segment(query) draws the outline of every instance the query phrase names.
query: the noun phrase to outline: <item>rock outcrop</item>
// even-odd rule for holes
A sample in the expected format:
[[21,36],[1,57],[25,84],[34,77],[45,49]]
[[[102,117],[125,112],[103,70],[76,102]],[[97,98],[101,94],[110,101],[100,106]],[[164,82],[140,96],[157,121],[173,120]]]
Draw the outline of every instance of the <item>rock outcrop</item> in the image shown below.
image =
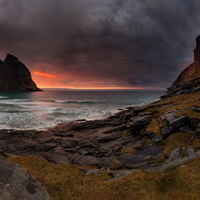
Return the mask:
[[36,85],[33,80],[32,80],[30,71],[27,69],[25,65],[18,60],[15,56],[8,54],[5,59],[6,60],[2,61],[0,59],[0,91],[12,91],[10,92],[17,91],[41,91]]
[[20,199],[27,200],[37,200],[51,200],[53,199],[46,191],[43,185],[36,180],[32,175],[28,173],[28,171],[19,165],[15,164],[7,159],[5,158],[0,157],[0,200],[13,200],[17,199],[22,200]]

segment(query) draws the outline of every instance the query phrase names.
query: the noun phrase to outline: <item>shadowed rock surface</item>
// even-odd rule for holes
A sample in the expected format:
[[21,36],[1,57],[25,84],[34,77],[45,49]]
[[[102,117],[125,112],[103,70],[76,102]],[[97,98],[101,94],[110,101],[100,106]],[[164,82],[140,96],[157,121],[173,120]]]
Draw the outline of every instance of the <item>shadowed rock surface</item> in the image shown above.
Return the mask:
[[15,56],[8,54],[5,59],[4,62],[0,61],[0,91],[6,91],[4,92],[10,91],[8,92],[23,91],[41,91],[36,85],[32,79],[31,76],[30,72],[23,63],[20,62]]
[[0,157],[0,200],[49,200],[53,200],[53,198],[49,196],[45,189],[32,175],[28,173],[26,169],[25,169],[19,165],[15,164],[7,159],[5,158]]

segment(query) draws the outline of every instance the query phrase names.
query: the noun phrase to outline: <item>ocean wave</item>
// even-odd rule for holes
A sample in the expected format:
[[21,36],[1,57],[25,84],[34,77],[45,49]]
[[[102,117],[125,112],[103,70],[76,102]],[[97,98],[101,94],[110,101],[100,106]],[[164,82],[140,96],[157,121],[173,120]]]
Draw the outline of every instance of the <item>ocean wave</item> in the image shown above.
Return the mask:
[[63,103],[66,104],[96,104],[103,103],[107,103],[107,102],[93,101],[67,101],[53,100],[47,100],[47,102]]

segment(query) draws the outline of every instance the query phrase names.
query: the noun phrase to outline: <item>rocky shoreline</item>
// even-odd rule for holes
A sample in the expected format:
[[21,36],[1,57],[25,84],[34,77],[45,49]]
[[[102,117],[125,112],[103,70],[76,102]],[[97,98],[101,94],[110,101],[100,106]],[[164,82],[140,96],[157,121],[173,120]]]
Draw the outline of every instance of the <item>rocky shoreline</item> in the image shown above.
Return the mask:
[[[167,138],[179,132],[185,133],[190,137],[189,141],[192,141],[196,136],[200,137],[200,118],[192,118],[182,113],[185,109],[182,110],[177,108],[176,101],[172,100],[177,96],[174,96],[167,99],[158,101],[142,107],[129,107],[103,120],[95,120],[91,121],[81,120],[60,124],[45,131],[29,130],[0,130],[0,155],[6,155],[10,157],[21,156],[34,156],[39,158],[54,165],[66,164],[85,171],[85,176],[92,173],[97,175],[106,174],[110,177],[108,181],[115,181],[122,178],[126,175],[139,171],[162,172],[168,168],[178,164],[178,170],[186,166],[186,161],[195,158],[200,154],[200,150],[194,150],[190,142],[184,143],[185,147],[179,146],[170,150],[170,153],[167,157],[163,150],[162,141],[165,142]],[[33,178],[27,178],[32,176],[24,169],[13,163],[13,167],[1,175],[5,178],[0,183],[0,200],[3,194],[8,199],[14,199],[18,192],[13,184],[15,180],[15,176],[19,176],[20,182],[16,184],[23,188],[19,198],[24,198],[25,196],[29,199],[35,196],[41,199],[51,199],[44,187]],[[6,169],[6,166],[11,166],[12,162],[5,158],[0,158],[1,162],[0,169]],[[192,107],[192,111],[195,115],[199,113],[199,107]],[[159,132],[149,129],[150,126],[159,130]],[[186,148],[186,154],[183,155],[183,148]],[[154,122],[159,121],[160,125]],[[194,94],[198,96],[199,92]],[[15,169],[19,169],[19,173]]]
[[[191,121],[184,115],[177,117],[174,116],[180,111],[175,109],[166,113],[160,118],[168,124],[161,128],[161,134],[157,135],[152,132],[147,132],[147,126],[149,125],[157,111],[156,109],[164,106],[159,101],[143,107],[130,107],[119,112],[118,113],[103,120],[98,120],[88,121],[82,120],[61,124],[58,125],[45,131],[39,131],[33,130],[27,131],[5,130],[0,130],[0,152],[10,156],[19,156],[23,155],[32,156],[36,156],[54,165],[63,164],[73,165],[80,168],[84,166],[93,166],[93,168],[104,170],[120,170],[122,175],[125,174],[124,170],[128,170],[130,171],[141,168],[148,170],[149,169],[160,167],[159,158],[163,155],[161,146],[158,144],[165,139],[174,131],[179,129],[184,132],[190,132],[191,128],[196,129],[199,121]],[[188,125],[193,123],[193,127]],[[150,109],[153,111],[146,111]],[[192,156],[188,154],[190,158]]]

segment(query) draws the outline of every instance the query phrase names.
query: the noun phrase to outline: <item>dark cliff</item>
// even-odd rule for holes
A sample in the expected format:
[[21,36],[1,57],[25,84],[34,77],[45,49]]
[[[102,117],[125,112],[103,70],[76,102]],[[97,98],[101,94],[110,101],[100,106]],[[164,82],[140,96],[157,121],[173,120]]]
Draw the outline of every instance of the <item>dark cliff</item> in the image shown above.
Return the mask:
[[0,91],[41,91],[36,85],[33,80],[32,80],[30,71],[27,69],[25,65],[18,60],[15,56],[8,54],[5,59],[6,60],[2,61],[0,59]]
[[191,76],[196,72],[200,70],[200,37],[199,35],[196,39],[196,47],[194,51],[194,62],[181,72],[181,74],[180,74],[172,85],[172,86],[184,81],[186,79]]

